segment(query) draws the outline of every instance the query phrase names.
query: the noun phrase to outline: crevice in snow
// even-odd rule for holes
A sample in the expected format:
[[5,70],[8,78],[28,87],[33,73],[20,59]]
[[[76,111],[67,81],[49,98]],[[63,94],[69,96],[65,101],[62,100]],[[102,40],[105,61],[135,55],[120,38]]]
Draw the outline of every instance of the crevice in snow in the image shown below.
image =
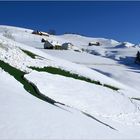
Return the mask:
[[84,112],[81,112],[88,117],[89,117],[104,125],[114,130],[118,131],[118,130],[111,126],[106,123],[103,122],[89,114]]

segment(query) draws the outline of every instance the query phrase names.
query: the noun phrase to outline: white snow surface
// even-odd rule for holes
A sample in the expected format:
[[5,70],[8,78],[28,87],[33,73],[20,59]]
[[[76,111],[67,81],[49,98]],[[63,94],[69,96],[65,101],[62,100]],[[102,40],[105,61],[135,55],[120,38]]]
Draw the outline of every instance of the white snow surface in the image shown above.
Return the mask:
[[[0,109],[1,113],[0,118],[0,139],[56,139],[73,139],[100,138],[108,138],[111,136],[110,135],[115,138],[117,135],[117,133],[109,128],[83,115],[78,111],[65,107],[66,111],[58,107],[49,104],[31,95],[23,89],[22,85],[9,75],[1,70],[0,71],[0,86],[2,93],[1,91],[0,98],[1,102],[0,103]],[[107,132],[101,136],[100,135],[100,131]],[[8,89],[7,87],[8,84]],[[92,130],[95,129],[94,131]]]
[[[128,42],[121,43],[112,39],[86,37],[78,35],[71,34],[43,36],[31,34],[33,30],[22,28],[1,25],[0,28],[0,60],[1,60],[18,69],[27,73],[24,77],[30,82],[34,84],[42,94],[52,99],[65,105],[56,104],[60,107],[54,106],[35,97],[26,91],[22,85],[7,73],[0,69],[0,85],[1,89],[0,100],[1,109],[0,122],[0,139],[14,138],[35,139],[41,138],[70,139],[109,139],[115,138],[119,139],[134,138],[140,138],[140,102],[131,98],[140,98],[139,86],[140,82],[139,72],[140,73],[139,65],[134,64],[134,58],[139,48],[138,44],[137,46]],[[103,86],[76,79],[55,74],[51,74],[46,72],[38,72],[29,68],[30,66],[39,67],[41,68],[49,66],[59,68],[100,82],[100,83],[110,85],[120,89],[117,91],[111,89]],[[41,41],[42,38],[44,38],[57,43],[62,44],[66,42],[71,42],[72,44],[80,49],[84,50],[84,52],[76,52],[72,50],[44,50]],[[102,46],[87,46],[90,41],[100,42]],[[25,50],[33,53],[37,55],[35,59],[32,58],[21,50]],[[83,114],[86,113],[93,117],[91,118]]]
[[[79,80],[75,80],[75,79],[57,75],[46,73],[40,72],[40,73],[33,71],[35,72],[32,72],[26,76],[25,76],[29,81],[34,83],[38,87],[41,92],[42,93],[51,98],[61,102],[65,104],[83,111],[92,115],[93,114],[109,117],[111,117],[111,118],[115,115],[134,113],[138,111],[138,109],[136,105],[131,103],[133,102],[127,97],[120,93],[116,91],[113,92],[112,89],[107,89],[109,88],[102,87],[99,85],[94,85],[94,84]],[[111,107],[110,104],[114,104]],[[100,102],[103,101],[102,103]]]

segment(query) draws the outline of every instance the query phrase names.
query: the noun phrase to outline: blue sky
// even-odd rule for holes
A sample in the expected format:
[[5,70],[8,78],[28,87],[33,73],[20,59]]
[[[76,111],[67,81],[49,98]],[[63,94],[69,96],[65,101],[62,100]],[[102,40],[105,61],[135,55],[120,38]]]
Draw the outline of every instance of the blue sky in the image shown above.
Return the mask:
[[112,1],[104,2],[106,1],[91,1],[87,2],[81,1],[68,1],[70,2],[64,1],[49,2],[47,1],[37,2],[29,1],[31,2],[26,1],[22,2],[18,1],[16,2],[0,2],[0,24],[5,25],[12,25],[22,27],[47,31],[50,29],[55,29],[57,34],[62,34],[66,32],[79,33],[87,36],[98,37],[112,38],[121,41],[129,41],[135,43],[140,43],[140,1],[135,2],[131,1],[126,2],[126,1],[122,2],[120,1],[116,2]]

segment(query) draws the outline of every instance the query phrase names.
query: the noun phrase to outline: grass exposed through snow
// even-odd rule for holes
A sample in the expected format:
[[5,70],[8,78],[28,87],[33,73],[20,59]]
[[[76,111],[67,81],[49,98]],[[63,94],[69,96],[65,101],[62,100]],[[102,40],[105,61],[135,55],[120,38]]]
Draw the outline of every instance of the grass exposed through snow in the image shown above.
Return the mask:
[[34,59],[39,55],[37,55],[29,51],[21,49],[24,53]]
[[119,90],[119,88],[109,85],[105,84],[102,85],[105,87],[106,87],[110,88],[114,90]]
[[106,84],[102,84],[98,81],[92,80],[88,78],[81,76],[80,76],[77,74],[70,73],[69,71],[66,71],[59,68],[51,67],[38,68],[36,67],[28,67],[34,70],[42,72],[42,71],[47,72],[53,74],[57,74],[68,77],[72,77],[72,78],[85,81],[91,83],[107,87],[108,88],[115,90],[120,90],[117,88]]
[[[87,82],[92,83],[99,85],[101,85],[108,88],[115,90],[119,90],[119,88],[106,84],[102,84],[98,81],[92,80],[88,78],[81,76],[80,76],[77,74],[70,73],[69,71],[66,71],[59,68],[51,67],[38,68],[34,67],[30,67],[31,69],[39,71],[43,71],[48,72],[53,74],[57,74],[68,77],[73,77],[71,78],[82,80]],[[32,58],[35,59],[38,55],[35,54],[31,52],[26,50],[22,50],[23,52]]]
[[26,73],[18,69],[11,66],[7,63],[4,62],[0,60],[0,66],[3,70],[7,72],[11,75],[24,86],[24,89],[28,92],[40,99],[48,102],[52,104],[56,103],[55,101],[45,96],[39,92],[35,85],[34,85],[24,78],[24,74],[26,74]]

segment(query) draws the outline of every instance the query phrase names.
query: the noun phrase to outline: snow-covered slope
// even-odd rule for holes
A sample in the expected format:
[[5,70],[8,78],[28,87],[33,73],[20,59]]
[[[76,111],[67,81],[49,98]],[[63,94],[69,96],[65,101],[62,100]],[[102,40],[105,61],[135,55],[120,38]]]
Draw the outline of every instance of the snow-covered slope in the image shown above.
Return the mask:
[[[0,110],[4,113],[0,117],[1,129],[0,134],[0,138],[59,138],[67,139],[96,138],[140,138],[139,131],[140,113],[138,100],[137,103],[134,98],[140,98],[139,87],[140,82],[139,73],[139,69],[137,65],[133,63],[135,54],[139,48],[139,47],[127,42],[122,43],[111,39],[97,38],[92,38],[69,34],[56,36],[50,35],[49,37],[36,35],[32,34],[32,30],[22,28],[6,26],[0,26],[0,85],[2,93],[0,96],[1,104]],[[42,38],[61,44],[69,41],[84,52],[76,52],[72,50],[44,50],[41,41]],[[87,44],[92,41],[101,43],[100,47],[95,45],[91,46]],[[50,71],[46,68],[51,68],[51,71]]]

